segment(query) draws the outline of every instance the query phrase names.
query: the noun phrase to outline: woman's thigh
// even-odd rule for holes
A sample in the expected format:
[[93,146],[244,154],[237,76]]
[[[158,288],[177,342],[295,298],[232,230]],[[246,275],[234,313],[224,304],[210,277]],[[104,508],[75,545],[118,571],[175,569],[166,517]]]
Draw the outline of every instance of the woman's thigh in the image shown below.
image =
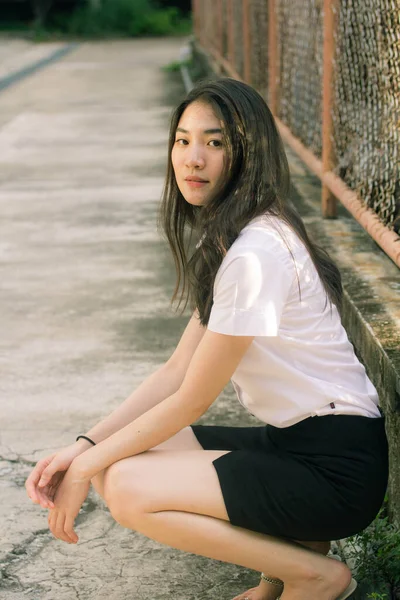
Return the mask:
[[266,426],[245,426],[247,427],[212,425],[191,425],[183,429],[166,441],[153,449],[172,450],[178,449],[185,450],[245,450],[267,452],[269,451],[269,443]]
[[188,451],[195,450],[199,451],[204,449],[198,441],[191,427],[187,426],[180,431],[176,434],[164,442],[154,447],[153,450],[177,450]]
[[[204,451],[203,447],[198,441],[191,427],[187,426],[166,441],[156,446],[148,451],[149,453],[160,450],[165,451]],[[92,478],[91,482],[96,491],[104,498],[104,479],[105,471],[101,471]]]
[[104,475],[104,498],[115,518],[122,513],[140,514],[174,510],[212,516],[224,520],[229,520],[217,473],[212,462],[228,452],[222,451],[206,451],[202,449],[197,451],[165,450],[153,449],[138,455],[121,460],[107,468]]

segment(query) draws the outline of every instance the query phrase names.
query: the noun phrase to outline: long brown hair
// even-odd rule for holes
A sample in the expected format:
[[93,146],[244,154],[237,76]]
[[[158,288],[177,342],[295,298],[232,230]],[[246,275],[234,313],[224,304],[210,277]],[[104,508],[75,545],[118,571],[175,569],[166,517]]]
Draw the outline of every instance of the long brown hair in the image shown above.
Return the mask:
[[[213,300],[213,285],[217,271],[226,253],[241,231],[253,218],[265,214],[278,216],[294,230],[307,248],[323,284],[329,300],[340,309],[342,290],[340,273],[328,254],[309,239],[300,215],[288,201],[290,186],[289,166],[283,145],[270,110],[261,95],[251,86],[230,78],[199,82],[174,112],[171,119],[166,180],[157,223],[168,239],[175,263],[177,280],[172,300],[174,302],[182,285],[178,308],[186,296],[185,308],[189,300],[193,311],[197,307],[203,327],[208,324]],[[188,203],[179,190],[172,167],[171,154],[175,141],[176,128],[185,109],[194,101],[200,101],[210,106],[222,124],[225,159],[223,174],[217,188],[205,206],[195,206]],[[200,242],[194,247],[193,234]]]

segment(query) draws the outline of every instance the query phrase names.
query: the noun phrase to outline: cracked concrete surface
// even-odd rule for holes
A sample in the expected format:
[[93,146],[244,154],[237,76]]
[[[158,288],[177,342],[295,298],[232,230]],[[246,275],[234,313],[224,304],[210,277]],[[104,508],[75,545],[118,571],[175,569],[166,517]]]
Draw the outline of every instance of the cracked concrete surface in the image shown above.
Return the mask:
[[[156,214],[164,177],[168,120],[172,108],[185,92],[178,75],[164,73],[160,67],[177,59],[183,39],[148,40],[82,44],[68,56],[0,93],[0,199],[2,230],[0,242],[1,298],[0,325],[1,416],[0,427],[0,600],[167,600],[228,600],[259,581],[255,572],[171,549],[117,525],[100,498],[92,490],[76,523],[80,542],[74,547],[53,538],[47,527],[47,512],[28,501],[23,484],[36,460],[72,441],[120,403],[146,377],[170,356],[189,317],[176,315],[168,304],[175,284],[172,261],[156,228]],[[231,388],[226,390],[200,422],[235,425],[258,424],[236,401]],[[17,41],[14,47],[30,57],[35,49]]]

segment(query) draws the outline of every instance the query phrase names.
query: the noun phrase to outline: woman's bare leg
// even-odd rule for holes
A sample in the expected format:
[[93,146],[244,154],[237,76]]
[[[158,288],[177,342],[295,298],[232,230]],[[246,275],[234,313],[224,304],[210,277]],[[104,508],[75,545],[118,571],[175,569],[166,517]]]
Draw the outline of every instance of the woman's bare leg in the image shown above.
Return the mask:
[[[147,452],[151,452],[154,450],[168,450],[187,451],[198,450],[196,451],[204,450],[194,434],[190,426],[183,429],[166,441],[150,450]],[[92,485],[101,496],[104,497],[104,472],[102,471],[95,476],[91,481]]]
[[347,586],[352,575],[345,565],[331,561],[323,556],[294,544],[233,526],[229,522],[218,480],[212,461],[227,452],[201,450],[190,452],[172,450],[165,452],[155,448],[145,453],[123,460],[107,469],[105,476],[96,476],[93,481],[96,488],[106,500],[115,519],[123,525],[169,546],[223,561],[241,565],[283,580],[286,584],[281,600],[308,600],[312,597],[322,600],[334,600]]
[[[203,449],[190,427],[186,427],[177,434],[162,444],[156,447],[156,449],[171,450],[184,450],[182,451]],[[261,579],[257,587],[249,589],[232,600],[240,600],[245,597],[253,597],[254,600],[274,600],[282,593],[282,589]],[[300,544],[324,555],[327,555],[330,549],[330,542],[303,542],[299,541]]]
[[[177,434],[162,444],[156,447],[156,449],[171,450],[181,450],[185,451],[190,450],[203,449],[190,427],[186,427]],[[247,590],[242,594],[232,600],[239,600],[244,597],[249,597],[249,594],[253,596],[255,600],[275,600],[283,591],[276,586],[261,579],[257,587]],[[321,554],[327,555],[331,546],[330,542],[307,542],[296,542]]]
[[[281,588],[262,579],[261,578],[258,586],[249,589],[236,596],[232,600],[242,600],[247,597],[250,600],[276,600],[282,593],[282,588]],[[330,549],[330,542],[296,542],[323,555],[327,555]]]

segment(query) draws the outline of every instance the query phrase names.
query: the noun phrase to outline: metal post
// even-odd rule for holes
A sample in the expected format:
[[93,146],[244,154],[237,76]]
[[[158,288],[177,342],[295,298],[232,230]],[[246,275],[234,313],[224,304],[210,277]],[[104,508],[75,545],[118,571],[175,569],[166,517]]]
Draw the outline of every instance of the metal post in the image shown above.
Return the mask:
[[218,50],[220,57],[224,57],[224,39],[223,16],[223,0],[218,0],[217,7],[218,5],[218,13],[217,17],[218,21]]
[[203,20],[204,45],[205,50],[210,48],[210,40],[212,35],[210,29],[211,17],[210,12],[211,4],[210,0],[203,0],[203,6],[204,22]]
[[277,84],[278,74],[278,57],[279,57],[277,44],[278,43],[276,9],[276,0],[268,0],[269,13],[268,16],[268,61],[269,77],[268,86],[269,98],[268,96],[269,107],[273,115],[277,115],[278,105],[278,88]]
[[244,62],[244,70],[243,77],[245,82],[251,83],[251,57],[250,36],[251,32],[250,23],[250,0],[243,0],[242,8],[243,12],[243,40]]
[[207,47],[207,4],[203,1],[199,0],[199,7],[201,15],[201,37],[203,49]]
[[[332,119],[333,97],[332,85],[333,81],[333,65],[335,49],[334,34],[337,22],[336,17],[338,6],[338,0],[324,0],[324,36],[323,59],[323,98],[322,131],[322,165],[323,173],[332,172],[334,165],[334,151],[332,145],[332,134],[333,124]],[[323,183],[322,192],[322,215],[326,218],[333,218],[337,216],[337,202],[335,197],[327,186]]]
[[199,13],[198,0],[192,0],[191,7],[192,5],[192,10],[193,26],[195,38],[199,41],[200,41],[199,34]]
[[236,70],[235,64],[234,51],[234,25],[233,4],[233,0],[227,0],[228,18],[228,24],[227,22],[228,30],[228,60],[234,69]]
[[205,18],[204,3],[203,6],[201,0],[197,0],[196,4],[197,4],[198,15],[199,37],[200,44],[201,44],[204,49],[206,41],[205,38]]

